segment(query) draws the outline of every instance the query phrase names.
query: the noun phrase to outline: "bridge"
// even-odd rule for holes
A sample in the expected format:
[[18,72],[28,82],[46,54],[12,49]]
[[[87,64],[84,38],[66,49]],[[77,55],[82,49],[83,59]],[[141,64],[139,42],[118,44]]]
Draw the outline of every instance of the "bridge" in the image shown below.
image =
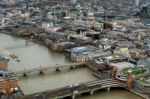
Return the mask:
[[110,88],[113,87],[121,87],[126,88],[127,86],[128,85],[124,82],[117,80],[113,78],[108,78],[110,79],[106,79],[98,80],[94,81],[80,84],[78,85],[74,85],[68,86],[61,88],[53,90],[43,92],[30,95],[25,96],[21,96],[14,98],[17,99],[58,99],[68,97],[72,97],[70,98],[75,99],[75,97],[84,93],[90,93],[91,95],[95,93],[94,92],[99,90],[102,89],[107,89],[107,91],[110,91]]
[[8,50],[13,49],[21,48],[34,45],[34,43],[33,42],[29,42],[32,40],[27,40],[23,43],[25,44],[14,45],[16,46],[5,47],[4,49]]
[[33,73],[38,73],[43,74],[47,72],[54,71],[60,72],[61,71],[72,69],[81,68],[79,67],[83,67],[87,64],[83,63],[71,63],[73,64],[59,65],[61,64],[51,65],[45,66],[41,66],[30,68],[26,68],[15,71],[12,72],[18,76],[21,76],[19,75],[24,76],[28,76],[28,74]]

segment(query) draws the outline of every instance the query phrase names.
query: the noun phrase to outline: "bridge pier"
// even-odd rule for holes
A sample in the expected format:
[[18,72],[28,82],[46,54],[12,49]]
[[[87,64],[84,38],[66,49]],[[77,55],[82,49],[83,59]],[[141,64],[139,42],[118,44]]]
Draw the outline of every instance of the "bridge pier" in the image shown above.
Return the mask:
[[41,71],[38,73],[43,74],[45,73],[45,70],[39,70]]
[[26,46],[28,46],[30,42],[30,40],[26,40]]
[[72,99],[75,99],[76,95],[72,95]]
[[73,91],[72,98],[72,99],[76,99],[75,98],[78,93],[78,91]]
[[75,66],[71,66],[70,69],[75,69],[77,67]]
[[25,77],[27,77],[27,72],[24,72],[23,75]]
[[60,67],[57,67],[56,70],[56,72],[61,72],[61,71]]
[[109,87],[111,86],[107,87],[107,91],[110,92],[111,87]]
[[91,90],[90,93],[90,95],[93,95],[94,94],[94,90]]

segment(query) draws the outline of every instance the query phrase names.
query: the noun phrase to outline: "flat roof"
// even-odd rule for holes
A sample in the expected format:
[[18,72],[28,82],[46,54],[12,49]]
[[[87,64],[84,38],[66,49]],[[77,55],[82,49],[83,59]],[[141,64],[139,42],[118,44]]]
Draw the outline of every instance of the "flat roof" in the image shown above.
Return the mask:
[[120,62],[116,63],[110,63],[110,66],[114,66],[118,68],[120,70],[124,68],[133,67],[134,67],[134,64],[133,64],[129,62]]

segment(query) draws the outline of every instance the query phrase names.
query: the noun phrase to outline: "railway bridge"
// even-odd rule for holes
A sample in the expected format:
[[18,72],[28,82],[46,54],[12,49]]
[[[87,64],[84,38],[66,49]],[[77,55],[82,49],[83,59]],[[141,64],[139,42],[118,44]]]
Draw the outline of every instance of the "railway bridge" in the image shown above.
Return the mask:
[[90,93],[91,95],[95,93],[94,92],[99,90],[102,89],[107,89],[107,91],[110,91],[110,88],[115,87],[121,87],[126,88],[127,86],[126,82],[124,82],[117,80],[114,78],[111,78],[107,79],[103,79],[90,82],[84,83],[81,84],[68,86],[61,88],[53,90],[51,90],[43,92],[30,95],[17,97],[14,99],[59,99],[67,97],[72,97],[70,98],[74,99],[77,98],[75,97],[84,93]]

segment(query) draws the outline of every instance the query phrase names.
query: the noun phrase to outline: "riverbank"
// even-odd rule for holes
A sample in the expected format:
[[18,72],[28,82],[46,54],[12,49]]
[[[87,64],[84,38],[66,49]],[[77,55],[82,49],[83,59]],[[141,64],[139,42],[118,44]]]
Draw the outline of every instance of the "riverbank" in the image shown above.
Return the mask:
[[3,32],[0,33],[4,34],[9,35],[14,37],[23,39],[27,41],[30,41],[35,43],[40,44],[45,46],[49,49],[47,45],[46,44],[35,39],[31,39],[28,37],[24,37],[19,35],[6,32],[5,33]]
[[[23,39],[27,39],[29,38],[25,38]],[[16,35],[16,37],[17,37],[17,36]]]

